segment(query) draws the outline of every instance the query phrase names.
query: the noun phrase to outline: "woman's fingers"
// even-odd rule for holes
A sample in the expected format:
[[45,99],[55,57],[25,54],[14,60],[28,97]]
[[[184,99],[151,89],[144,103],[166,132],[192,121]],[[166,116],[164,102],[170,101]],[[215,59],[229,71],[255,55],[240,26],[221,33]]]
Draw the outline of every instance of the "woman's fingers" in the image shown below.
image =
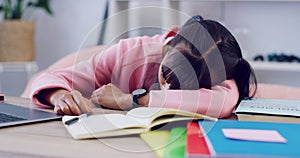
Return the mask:
[[[81,109],[80,111],[79,107],[75,101],[73,96],[72,93],[70,93],[66,94],[63,98],[63,100],[67,105],[69,109],[73,115],[80,115],[81,113]],[[63,111],[65,110],[63,109],[62,109]]]
[[57,97],[57,98],[55,102],[54,111],[58,114],[77,115],[79,115],[86,112],[92,112],[93,114],[92,104],[90,101],[83,97],[79,91],[74,91],[70,92],[64,93]]
[[98,97],[96,95],[92,95],[94,96],[91,96],[91,102],[95,104],[100,104],[98,100]]
[[106,89],[107,91],[107,86],[105,85],[99,88],[94,91],[93,92],[91,96],[91,99],[92,103],[97,104],[101,104],[101,100],[104,96]]
[[64,114],[70,115],[74,115],[71,111],[68,105],[62,100],[61,100],[58,102],[57,103],[55,106],[55,109],[54,110],[58,112],[60,111]]
[[92,108],[91,107],[88,102],[89,102],[88,100],[84,98],[80,92],[75,90],[76,91],[72,91],[71,93],[76,104],[79,109],[80,109],[81,113],[92,112],[93,112]]
[[115,109],[128,109],[132,107],[131,102],[131,95],[123,92],[118,88],[114,85],[110,83],[111,84],[104,85],[99,88],[92,93],[91,99],[92,103],[98,104],[108,108]]
[[54,111],[56,114],[63,115],[64,113],[60,108],[59,106],[55,106],[54,109]]

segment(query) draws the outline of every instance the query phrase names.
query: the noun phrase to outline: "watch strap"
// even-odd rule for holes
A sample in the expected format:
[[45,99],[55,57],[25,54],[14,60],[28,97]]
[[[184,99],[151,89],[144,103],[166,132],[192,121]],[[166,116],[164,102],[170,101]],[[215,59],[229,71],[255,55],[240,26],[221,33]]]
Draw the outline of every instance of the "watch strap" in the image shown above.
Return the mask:
[[133,95],[133,104],[139,105],[138,102],[139,95]]
[[132,101],[133,108],[140,106],[139,102],[138,104],[138,99],[141,97],[145,96],[147,93],[148,92],[144,89],[138,89],[134,91],[133,91],[132,95],[133,103]]
[[137,101],[138,97],[135,95],[133,95],[133,103],[132,101],[133,108],[139,107],[140,105],[138,103],[138,99]]

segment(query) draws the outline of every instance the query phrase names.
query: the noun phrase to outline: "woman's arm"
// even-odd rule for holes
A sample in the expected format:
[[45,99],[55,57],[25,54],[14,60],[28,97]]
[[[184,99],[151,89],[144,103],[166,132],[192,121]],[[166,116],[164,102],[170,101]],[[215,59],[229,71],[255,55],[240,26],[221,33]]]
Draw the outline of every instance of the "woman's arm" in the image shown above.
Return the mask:
[[[209,89],[202,88],[198,90],[153,90],[149,93],[143,97],[139,98],[138,103],[142,106],[156,107],[167,108],[174,108],[194,112],[218,118],[222,118],[230,116],[234,108],[237,103],[239,95],[238,91],[237,86],[234,80],[226,80],[220,84]],[[132,107],[132,95],[123,92],[112,84],[107,85],[102,87],[93,93],[92,98],[93,103],[104,105],[106,107],[116,109],[127,109]]]
[[238,100],[239,95],[238,91],[237,86],[234,80],[227,80],[218,85],[211,88],[213,89],[206,89],[202,88],[198,90],[170,90],[164,91],[160,90],[150,91],[149,97],[149,101],[148,106],[151,107],[161,107],[174,108],[198,113],[214,117],[222,118],[230,116],[236,105]]

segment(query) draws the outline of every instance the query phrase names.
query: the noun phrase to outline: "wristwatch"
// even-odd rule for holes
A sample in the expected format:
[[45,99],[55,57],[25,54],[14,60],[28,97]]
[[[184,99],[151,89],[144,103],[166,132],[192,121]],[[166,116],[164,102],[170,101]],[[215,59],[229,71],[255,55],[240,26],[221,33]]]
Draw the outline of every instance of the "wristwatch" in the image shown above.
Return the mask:
[[133,107],[135,107],[139,106],[138,101],[138,99],[146,95],[147,93],[148,92],[144,89],[137,89],[132,92],[133,100],[133,104],[132,102]]

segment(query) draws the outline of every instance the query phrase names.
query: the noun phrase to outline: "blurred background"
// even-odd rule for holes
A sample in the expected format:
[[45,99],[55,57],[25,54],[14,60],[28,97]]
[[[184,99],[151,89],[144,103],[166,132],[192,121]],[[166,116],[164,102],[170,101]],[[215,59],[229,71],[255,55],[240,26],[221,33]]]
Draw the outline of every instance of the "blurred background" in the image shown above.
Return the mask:
[[[163,33],[173,26],[183,24],[188,17],[197,14],[201,15],[206,19],[211,19],[220,21],[234,33],[240,44],[245,58],[250,61],[254,68],[259,82],[286,85],[299,87],[300,67],[298,63],[275,62],[252,62],[253,58],[260,55],[266,58],[269,55],[275,53],[282,53],[290,55],[300,56],[300,49],[298,37],[300,37],[300,1],[221,1],[187,0],[107,0],[51,0],[50,5],[53,11],[53,15],[49,15],[42,11],[29,11],[24,18],[35,22],[35,57],[34,61],[37,65],[33,73],[37,72],[46,68],[52,63],[69,54],[85,48],[101,44],[105,45],[114,43],[123,38],[141,35],[153,35],[159,33]],[[29,78],[27,72],[17,71],[4,71],[0,66],[1,74],[1,83],[0,92],[4,93],[8,95],[19,96],[23,90]]]

